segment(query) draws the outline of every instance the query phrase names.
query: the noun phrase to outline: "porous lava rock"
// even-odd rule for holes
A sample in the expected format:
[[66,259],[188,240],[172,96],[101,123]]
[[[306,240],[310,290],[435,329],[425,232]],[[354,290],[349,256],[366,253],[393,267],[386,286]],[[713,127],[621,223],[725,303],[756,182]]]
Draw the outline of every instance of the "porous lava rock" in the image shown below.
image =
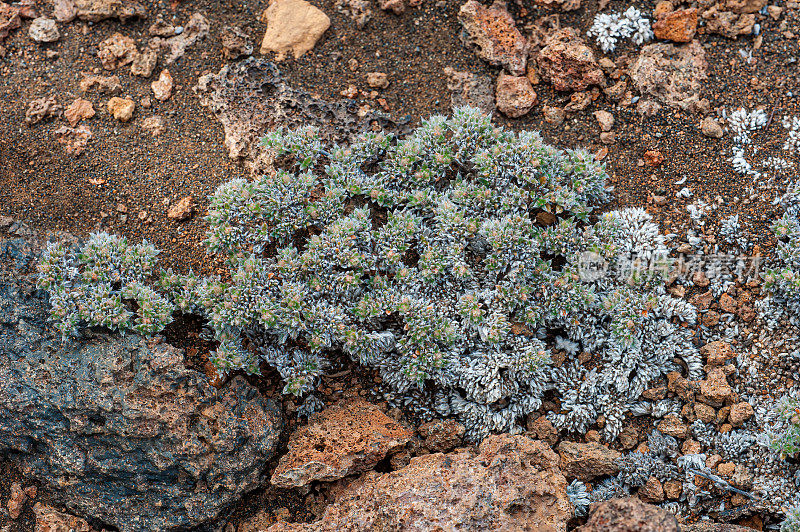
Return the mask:
[[156,340],[148,342],[136,335],[120,336],[94,331],[84,338],[63,340],[48,324],[48,302],[27,276],[43,246],[39,241],[0,237],[0,449],[27,475],[50,487],[69,511],[113,525],[123,532],[141,532],[194,526],[213,518],[243,494],[262,485],[265,466],[273,456],[282,428],[282,417],[275,404],[238,376],[218,390],[211,386],[203,374],[184,366],[183,351]]

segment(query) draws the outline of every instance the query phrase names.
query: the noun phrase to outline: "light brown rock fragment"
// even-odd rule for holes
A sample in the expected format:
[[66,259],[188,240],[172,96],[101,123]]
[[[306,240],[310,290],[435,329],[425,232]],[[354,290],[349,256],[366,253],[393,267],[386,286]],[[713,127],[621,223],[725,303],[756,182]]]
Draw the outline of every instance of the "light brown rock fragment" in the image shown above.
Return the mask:
[[322,35],[330,25],[330,20],[324,12],[304,0],[272,0],[269,6],[264,13],[262,19],[267,25],[267,29],[263,39],[260,50],[262,54],[273,52],[277,53],[276,60],[282,61],[290,51],[296,59],[311,50]]
[[53,117],[60,117],[63,113],[63,109],[61,105],[56,102],[55,98],[50,96],[46,97],[42,97],[31,101],[26,111],[25,120],[28,125],[33,125],[38,123],[46,118]]
[[151,87],[155,98],[160,101],[165,101],[169,99],[172,94],[173,84],[174,86],[173,79],[169,71],[165,69],[160,74],[158,80],[152,82]]
[[147,78],[151,76],[158,62],[158,50],[161,48],[160,39],[151,39],[146,47],[141,53],[137,53],[131,65],[131,74],[133,75]]
[[616,474],[619,470],[616,460],[622,456],[619,452],[605,447],[598,443],[582,443],[563,441],[557,447],[561,460],[561,469],[567,478],[576,478],[583,481],[588,481],[599,476]]
[[210,28],[208,20],[201,13],[194,13],[190,18],[182,33],[169,38],[163,41],[163,47],[168,50],[165,60],[166,64],[171,64],[178,59],[184,56],[187,49],[208,36]]
[[169,207],[167,213],[168,218],[173,220],[182,221],[190,218],[193,212],[194,205],[192,196],[187,196],[182,198],[175,204]]
[[151,116],[144,119],[141,124],[141,127],[148,132],[154,137],[159,135],[165,131],[165,126],[163,118],[160,116]]
[[88,21],[95,22],[111,18],[117,18],[123,22],[131,18],[146,16],[146,10],[144,6],[137,1],[131,0],[74,0],[78,18]]
[[361,399],[336,403],[314,416],[308,425],[300,428],[289,438],[288,451],[281,459],[271,478],[272,485],[285,488],[306,486],[314,480],[334,481],[351,474],[371,469],[388,454],[406,444],[412,436],[411,432],[388,417],[375,406]]
[[112,97],[107,104],[108,111],[114,118],[122,122],[126,122],[131,119],[135,108],[135,102],[131,99],[128,98]]
[[605,77],[595,58],[592,50],[574,28],[564,28],[550,35],[545,46],[539,53],[537,57],[537,63],[543,79],[550,82],[557,91],[582,91],[593,85],[605,86]]
[[644,46],[630,68],[631,77],[642,96],[639,103],[644,106],[647,101],[657,105],[662,103],[685,110],[698,111],[704,81],[707,77],[707,64],[702,46],[695,40],[688,44],[678,46],[666,43],[657,43]]
[[95,89],[101,94],[112,94],[119,93],[122,89],[121,83],[119,77],[115,75],[111,76],[99,76],[83,73],[83,78],[80,83],[80,90],[85,93],[91,90]]
[[92,132],[85,125],[81,125],[75,128],[64,126],[57,129],[54,134],[58,142],[63,145],[67,154],[77,156],[84,152],[86,146],[93,136]]
[[132,63],[138,54],[134,40],[117,32],[99,44],[98,57],[106,70],[113,70],[119,67]]
[[70,22],[76,18],[77,14],[77,9],[73,0],[54,0],[54,8],[53,15],[57,21],[65,23]]
[[81,120],[92,118],[96,114],[91,102],[81,98],[76,98],[65,110],[64,115],[71,127],[75,127]]
[[495,97],[498,110],[510,118],[518,118],[528,113],[536,103],[537,96],[528,78],[524,76],[511,76],[501,72],[498,78]]

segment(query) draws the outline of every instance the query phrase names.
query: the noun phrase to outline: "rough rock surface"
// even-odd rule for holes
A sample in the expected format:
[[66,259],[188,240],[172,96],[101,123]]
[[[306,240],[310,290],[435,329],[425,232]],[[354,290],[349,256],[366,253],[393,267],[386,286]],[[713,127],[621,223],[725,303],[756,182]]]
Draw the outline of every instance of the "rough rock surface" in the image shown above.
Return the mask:
[[21,25],[21,20],[19,14],[19,8],[16,7],[4,2],[0,2],[0,43],[8,36],[11,31],[20,27]]
[[476,107],[485,113],[490,114],[495,109],[494,94],[494,88],[491,76],[480,75],[469,72],[460,72],[446,66],[444,72],[447,77],[447,87],[450,92],[451,104],[452,108],[468,105]]
[[64,115],[71,127],[75,127],[81,120],[92,118],[96,114],[91,102],[81,98],[77,98],[64,110]]
[[144,17],[147,12],[146,8],[140,3],[134,0],[75,0],[74,2],[78,18],[88,21],[96,22],[111,18],[117,18],[124,22],[131,18],[140,17]]
[[28,34],[33,41],[41,43],[51,43],[57,41],[60,37],[60,33],[56,24],[55,20],[45,17],[39,17],[34,19],[29,27]]
[[65,23],[70,22],[76,18],[77,14],[77,9],[74,0],[54,0],[53,3],[54,10],[53,11],[53,15],[57,21]]
[[117,32],[99,44],[98,57],[106,70],[113,70],[119,67],[132,63],[139,53],[133,39]]
[[26,111],[25,120],[27,124],[34,125],[49,117],[60,117],[63,113],[63,107],[51,96],[36,99],[31,102]]
[[83,73],[83,78],[80,82],[80,90],[85,93],[95,89],[102,94],[115,94],[121,92],[122,88],[120,80],[117,75],[107,76],[102,76],[90,75]]
[[557,91],[582,91],[592,85],[605,85],[605,77],[595,58],[593,51],[573,28],[563,28],[550,36],[545,47],[539,53],[537,59],[539,70],[543,79],[550,82]]
[[706,379],[700,380],[699,387],[700,396],[697,400],[714,407],[721,407],[724,403],[732,398],[734,393],[722,368],[716,367],[709,369]]
[[70,511],[94,517],[127,532],[149,531],[192,526],[216,516],[224,507],[261,483],[263,469],[275,450],[283,421],[274,403],[262,396],[242,378],[235,378],[218,390],[209,385],[204,375],[184,366],[182,351],[165,344],[146,343],[139,337],[94,333],[86,339],[63,342],[47,323],[47,301],[20,272],[35,263],[38,250],[29,240],[0,238],[0,451],[10,457],[24,474],[52,487]]
[[67,154],[77,156],[83,153],[88,143],[93,137],[92,133],[85,124],[75,127],[61,126],[53,133],[58,142],[63,145]]
[[620,499],[613,499],[604,502],[592,504],[589,511],[589,516],[586,524],[576,529],[575,532],[680,532],[677,520],[673,514],[659,507],[645,503],[634,497]]
[[477,56],[493,65],[502,66],[512,74],[520,76],[525,74],[526,69],[528,44],[525,38],[516,27],[514,19],[507,11],[505,2],[498,0],[488,8],[484,6],[475,0],[468,0],[459,10],[458,18],[463,27],[462,38],[466,46],[475,47]]
[[36,503],[33,508],[35,519],[35,528],[34,532],[90,532],[93,530],[85,520],[73,515],[68,514],[61,512],[50,506],[40,503]]
[[397,124],[378,113],[367,113],[364,117],[358,115],[358,105],[351,100],[333,103],[315,98],[303,91],[294,89],[286,84],[275,64],[264,59],[250,57],[240,62],[223,67],[218,74],[209,74],[201,77],[194,89],[199,95],[201,104],[208,107],[222,123],[225,133],[225,144],[231,158],[244,158],[249,160],[252,172],[263,172],[263,164],[258,161],[267,155],[260,147],[260,139],[264,133],[280,124],[289,127],[312,125],[318,127],[325,138],[340,141],[345,140],[370,129],[376,124],[385,129],[397,131]]
[[424,443],[427,449],[433,452],[448,452],[461,444],[465,429],[464,425],[452,419],[440,420],[431,421],[422,425],[418,429],[420,434],[424,439]]
[[665,43],[655,43],[644,47],[632,65],[630,71],[631,77],[642,95],[641,106],[648,96],[663,103],[686,110],[695,110],[698,104],[703,83],[707,76],[707,64],[703,48],[696,40],[688,44],[679,46]]
[[161,48],[160,39],[155,38],[150,40],[144,50],[140,53],[136,54],[131,66],[131,74],[133,75],[147,78],[151,76],[158,62],[158,50]]
[[617,451],[609,449],[598,443],[581,443],[562,441],[557,449],[561,459],[561,467],[566,478],[577,478],[583,481],[587,481],[599,476],[616,474],[619,470],[616,460],[622,455]]
[[288,444],[288,451],[281,459],[271,478],[272,485],[284,488],[306,486],[314,481],[334,481],[350,475],[372,469],[377,463],[393,451],[405,445],[411,438],[412,432],[395,422],[373,405],[361,399],[334,404],[313,417],[310,422],[293,433]]
[[268,26],[261,45],[260,52],[264,54],[271,52],[277,53],[276,60],[280,61],[285,58],[288,52],[292,52],[296,59],[311,50],[322,35],[330,25],[330,19],[325,13],[305,0],[273,0],[265,11],[262,19]]
[[253,46],[252,41],[248,35],[240,28],[235,26],[223,26],[220,36],[223,49],[223,56],[225,59],[232,60],[244,55],[251,55],[253,52]]
[[667,14],[655,21],[652,28],[656,39],[669,40],[684,43],[691,41],[695,35],[698,23],[698,13],[696,8],[677,10]]
[[163,45],[168,51],[165,60],[166,64],[171,64],[185,54],[187,48],[194,45],[200,40],[204,39],[209,35],[210,25],[207,19],[201,13],[194,13],[190,18],[182,33],[169,38],[164,41]]
[[538,99],[528,78],[524,76],[511,76],[501,72],[498,78],[496,92],[496,103],[498,111],[511,118],[518,118],[528,113],[533,107]]
[[131,99],[128,98],[112,97],[107,104],[108,111],[114,118],[122,122],[128,122],[132,117],[135,107],[135,102]]
[[160,101],[165,101],[169,99],[172,94],[172,90],[174,85],[173,79],[168,69],[165,69],[160,72],[159,78],[151,83],[151,87],[155,98]]
[[567,523],[574,511],[566,492],[567,482],[558,468],[558,457],[545,443],[517,435],[489,436],[480,446],[477,455],[463,449],[447,454],[438,453],[414,457],[408,466],[388,474],[370,472],[353,482],[337,500],[326,508],[320,521],[309,524],[278,523],[269,528],[268,532],[331,531],[347,530],[357,531],[391,530],[395,531],[478,530],[559,532],[567,531]]
[[167,211],[168,218],[178,221],[188,220],[191,216],[195,205],[192,196],[185,196],[179,200],[176,204],[170,206]]

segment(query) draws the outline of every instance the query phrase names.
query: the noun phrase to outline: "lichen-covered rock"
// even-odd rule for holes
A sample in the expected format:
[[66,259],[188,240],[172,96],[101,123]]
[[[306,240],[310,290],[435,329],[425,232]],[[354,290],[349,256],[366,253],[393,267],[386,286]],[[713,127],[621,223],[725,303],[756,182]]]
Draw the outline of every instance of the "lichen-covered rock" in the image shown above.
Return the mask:
[[47,301],[21,273],[35,262],[38,251],[26,240],[0,238],[0,447],[26,474],[53,488],[70,511],[91,516],[127,532],[154,531],[195,525],[215,517],[230,503],[261,484],[264,467],[273,455],[283,423],[277,407],[239,376],[217,391],[200,372],[185,368],[182,351],[165,344],[147,344],[139,337],[96,334],[84,340],[63,342],[47,325]]
[[605,85],[605,77],[602,70],[596,61],[592,50],[573,28],[563,28],[549,37],[547,44],[538,54],[537,63],[542,77],[551,83],[557,91],[582,91],[592,85]]
[[557,449],[561,459],[561,468],[567,478],[576,478],[583,481],[587,481],[599,476],[616,474],[620,470],[616,460],[622,456],[619,452],[608,448],[598,443],[582,443],[562,441]]
[[668,511],[653,505],[645,503],[635,497],[622,498],[591,504],[589,517],[586,524],[576,529],[575,532],[680,532],[676,517]]
[[558,467],[558,457],[545,443],[517,435],[489,436],[480,446],[477,455],[464,449],[448,454],[438,453],[414,457],[408,466],[389,474],[367,473],[357,480],[325,510],[320,520],[310,524],[279,523],[269,528],[268,532],[311,531],[375,531],[485,530],[558,532],[567,531],[567,523],[574,511],[566,492],[567,482]]
[[525,38],[516,27],[514,19],[507,11],[505,2],[498,0],[488,8],[484,6],[475,0],[468,0],[459,10],[458,18],[463,27],[462,39],[467,46],[474,47],[477,56],[490,64],[505,67],[512,75],[523,76],[526,70],[528,44]]
[[649,98],[685,110],[695,110],[700,100],[700,92],[707,75],[707,64],[702,46],[696,40],[688,44],[679,46],[665,43],[656,43],[643,47],[630,69],[631,77],[643,97],[640,103],[647,102]]
[[412,432],[388,417],[375,406],[361,399],[334,404],[313,417],[308,425],[302,427],[292,434],[288,446],[289,450],[281,459],[271,478],[272,485],[285,488],[306,486],[314,481],[335,481],[349,475],[369,470],[390,453],[406,444],[412,436]]

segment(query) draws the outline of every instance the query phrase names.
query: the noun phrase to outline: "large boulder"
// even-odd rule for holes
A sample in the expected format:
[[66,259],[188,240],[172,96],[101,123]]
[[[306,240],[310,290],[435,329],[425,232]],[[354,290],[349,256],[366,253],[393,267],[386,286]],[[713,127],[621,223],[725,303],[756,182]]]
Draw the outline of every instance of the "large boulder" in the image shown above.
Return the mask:
[[477,453],[462,449],[446,454],[438,453],[414,457],[406,467],[388,474],[369,472],[348,486],[336,500],[326,508],[320,520],[310,524],[280,522],[269,528],[268,532],[309,531],[366,531],[491,530],[557,532],[565,531],[574,510],[566,493],[567,481],[558,468],[558,457],[547,444],[517,435],[489,436],[481,445]]
[[51,487],[70,511],[114,525],[124,532],[156,531],[196,525],[217,516],[229,504],[264,482],[263,472],[278,443],[283,421],[278,408],[239,376],[217,391],[200,372],[185,367],[182,350],[134,335],[124,337],[97,333],[78,341],[62,341],[47,324],[47,301],[24,274],[36,260],[37,246],[24,239],[4,239],[0,235],[0,448],[28,475]]

